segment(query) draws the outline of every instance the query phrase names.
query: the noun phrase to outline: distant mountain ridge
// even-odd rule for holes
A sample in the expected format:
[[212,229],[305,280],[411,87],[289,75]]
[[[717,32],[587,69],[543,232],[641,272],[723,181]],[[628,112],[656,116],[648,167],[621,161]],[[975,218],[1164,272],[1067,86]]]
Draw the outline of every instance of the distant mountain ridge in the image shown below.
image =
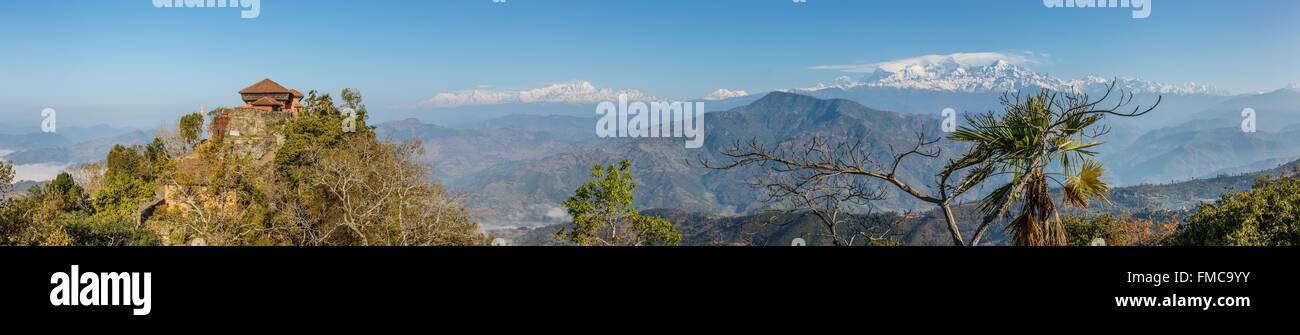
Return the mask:
[[[1290,89],[1282,89],[1266,93],[1240,96],[1203,108],[1201,112],[1188,116],[1190,120],[1176,125],[1151,130],[1124,146],[1105,152],[1103,160],[1122,184],[1171,182],[1210,176],[1223,172],[1241,172],[1241,169],[1231,170],[1257,162],[1286,160],[1300,155],[1300,146],[1296,140],[1300,135],[1300,92]],[[1245,120],[1242,111],[1247,108],[1254,110],[1256,132],[1248,132],[1241,128]]]
[[42,148],[52,148],[66,146],[72,143],[64,137],[56,133],[29,133],[27,134],[0,134],[0,150],[19,151]]
[[[862,139],[882,157],[888,157],[887,149],[890,145],[901,148],[914,143],[918,130],[938,135],[938,119],[872,109],[849,100],[826,100],[798,94],[773,92],[746,106],[705,115],[706,135],[704,148],[689,151],[676,139],[600,139],[574,143],[576,149],[540,158],[511,161],[489,167],[466,178],[447,182],[456,189],[471,190],[471,203],[479,205],[489,217],[485,220],[508,224],[537,225],[565,218],[559,204],[586,179],[592,165],[614,163],[621,159],[631,159],[640,186],[636,192],[637,205],[643,208],[670,208],[726,214],[747,213],[764,207],[757,190],[747,185],[748,171],[714,171],[699,166],[699,160],[725,161],[718,153],[727,146],[752,139],[770,145],[806,140],[815,136],[839,140]],[[905,179],[916,182],[928,181],[942,165],[928,160],[915,160],[904,163]],[[920,205],[900,194],[892,194],[892,198],[879,204],[896,210],[910,210]],[[954,153],[960,150],[949,145],[944,152]]]
[[423,123],[413,118],[400,121],[383,123],[376,126],[376,134],[382,140],[403,141],[419,139],[425,151],[424,159],[433,164],[432,177],[439,179],[449,179],[453,180],[466,177],[489,166],[510,161],[542,157],[569,149],[571,144],[569,140],[547,132],[507,128],[471,129],[458,129]]
[[842,77],[832,84],[822,84],[797,91],[812,92],[830,88],[848,89],[859,88],[885,88],[908,89],[970,93],[997,93],[1030,89],[1046,89],[1065,92],[1076,90],[1095,92],[1103,89],[1114,80],[1118,87],[1138,94],[1193,95],[1228,95],[1228,93],[1208,86],[1193,83],[1181,84],[1164,84],[1132,78],[1111,79],[1099,76],[1088,76],[1081,79],[1067,80],[1040,73],[1004,60],[998,60],[988,65],[965,64],[949,59],[941,62],[919,63],[891,68],[879,68],[873,73],[858,80]]
[[50,147],[43,147],[14,152],[4,157],[16,165],[31,164],[47,164],[66,165],[99,161],[103,159],[114,145],[144,145],[153,140],[153,134],[137,130],[131,132],[115,136],[90,140],[74,144]]

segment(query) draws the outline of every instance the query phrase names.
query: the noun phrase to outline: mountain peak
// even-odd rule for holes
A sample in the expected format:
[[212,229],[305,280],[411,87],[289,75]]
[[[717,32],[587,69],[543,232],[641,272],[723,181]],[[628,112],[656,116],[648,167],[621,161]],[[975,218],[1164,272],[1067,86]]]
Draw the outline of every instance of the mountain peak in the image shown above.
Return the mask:
[[1216,95],[1228,94],[1207,86],[1193,83],[1181,84],[1165,84],[1131,78],[1111,79],[1099,76],[1090,76],[1075,80],[1067,80],[1040,73],[1006,60],[999,59],[985,65],[963,63],[951,58],[941,61],[917,62],[880,67],[859,81],[837,79],[834,84],[820,84],[799,91],[816,91],[833,88],[850,89],[859,87],[909,89],[969,93],[996,93],[1029,89],[1048,89],[1058,91],[1068,91],[1081,90],[1087,92],[1104,90],[1105,86],[1115,81],[1118,87],[1134,93],[1185,95],[1199,94]]
[[715,101],[747,96],[751,95],[749,93],[743,90],[730,90],[725,88],[721,88],[706,96],[701,98],[701,100],[711,101]]
[[941,62],[917,63],[899,69],[881,68],[853,86],[879,87],[930,90],[966,92],[981,92],[1015,90],[1036,85],[1044,86],[1052,82],[1052,78],[1032,71],[1004,60],[997,60],[987,65],[972,65],[960,63],[952,59]]
[[781,91],[772,91],[751,104],[764,104],[776,102],[788,101],[811,100],[820,100],[820,99],[810,96],[793,92]]
[[807,96],[791,92],[781,91],[772,91],[761,98],[750,104],[767,104],[779,102],[784,101],[790,101],[798,99],[800,97],[807,97]]

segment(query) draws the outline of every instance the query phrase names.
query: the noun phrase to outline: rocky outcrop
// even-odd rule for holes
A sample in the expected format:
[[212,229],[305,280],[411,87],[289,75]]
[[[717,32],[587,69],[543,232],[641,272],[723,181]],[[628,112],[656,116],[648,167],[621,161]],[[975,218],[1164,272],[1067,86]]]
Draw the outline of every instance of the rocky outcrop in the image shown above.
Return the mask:
[[[271,111],[249,108],[222,109],[215,118],[211,129],[216,139],[222,142],[229,152],[251,159],[256,164],[265,164],[273,159],[275,151],[286,141],[282,127],[294,114],[281,111]],[[220,207],[236,206],[237,198],[234,192],[221,192],[212,195],[205,177],[211,173],[210,168],[196,153],[180,159],[177,163],[178,174],[175,183],[163,186],[154,200],[141,206],[137,213],[137,226],[147,221],[159,207],[188,213],[191,209],[185,199],[189,199],[202,204]]]

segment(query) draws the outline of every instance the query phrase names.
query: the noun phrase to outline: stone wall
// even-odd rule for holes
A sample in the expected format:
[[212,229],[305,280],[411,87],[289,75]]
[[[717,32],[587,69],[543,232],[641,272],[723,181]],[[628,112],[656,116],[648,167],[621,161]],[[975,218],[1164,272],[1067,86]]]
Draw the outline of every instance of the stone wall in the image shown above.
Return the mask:
[[227,144],[231,151],[257,161],[268,159],[285,140],[281,126],[291,117],[291,113],[283,112],[267,111],[248,108],[227,109],[222,113],[225,117],[225,132],[222,140]]

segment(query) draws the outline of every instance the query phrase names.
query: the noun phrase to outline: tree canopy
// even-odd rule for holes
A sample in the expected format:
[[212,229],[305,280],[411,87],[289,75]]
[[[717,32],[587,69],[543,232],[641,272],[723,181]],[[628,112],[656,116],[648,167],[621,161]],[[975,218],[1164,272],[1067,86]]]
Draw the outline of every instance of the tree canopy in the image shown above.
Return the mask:
[[582,245],[600,245],[604,246],[621,245],[634,246],[657,245],[677,245],[681,243],[682,235],[670,222],[659,217],[642,215],[632,206],[634,201],[633,193],[637,186],[631,171],[631,161],[623,160],[616,164],[612,164],[607,167],[598,164],[593,167],[591,173],[593,180],[584,184],[575,191],[575,195],[567,199],[564,204],[573,220],[556,234],[556,239]]
[[1225,194],[1215,203],[1203,205],[1187,218],[1186,224],[1180,228],[1171,241],[1173,245],[1216,246],[1293,246],[1300,245],[1300,180],[1292,176],[1283,176],[1276,179],[1261,175],[1252,190]]

